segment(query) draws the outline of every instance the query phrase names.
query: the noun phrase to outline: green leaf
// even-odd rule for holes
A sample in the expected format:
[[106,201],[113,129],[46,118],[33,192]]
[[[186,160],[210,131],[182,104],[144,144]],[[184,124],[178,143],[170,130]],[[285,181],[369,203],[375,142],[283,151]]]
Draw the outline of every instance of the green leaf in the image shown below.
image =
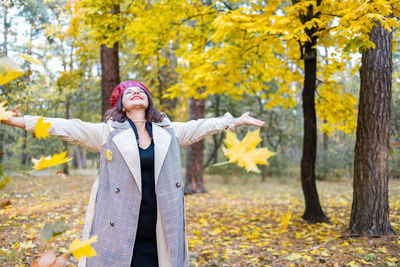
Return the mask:
[[364,259],[367,261],[375,261],[377,257],[372,253],[369,253],[365,255]]
[[65,218],[61,218],[58,220],[53,224],[48,223],[46,224],[45,225],[43,230],[41,236],[42,239],[47,242],[52,238],[63,233],[64,232],[68,229],[68,226],[65,220]]

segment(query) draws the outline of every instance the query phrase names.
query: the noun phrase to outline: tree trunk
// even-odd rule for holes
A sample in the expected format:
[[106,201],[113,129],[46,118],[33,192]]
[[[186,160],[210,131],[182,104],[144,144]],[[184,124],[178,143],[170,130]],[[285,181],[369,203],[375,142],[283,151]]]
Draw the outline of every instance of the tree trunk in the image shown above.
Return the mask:
[[[23,131],[23,137],[21,149],[21,162],[20,160],[21,166],[25,166],[25,165],[29,160],[29,156],[27,152],[26,153],[27,143],[27,132],[25,131]],[[30,31],[28,48],[27,53],[28,55],[32,55],[33,32],[33,30],[35,26],[34,22],[31,19],[30,22]],[[29,62],[28,64],[28,72],[26,73],[31,73],[31,66]],[[27,82],[30,81],[30,75],[27,75],[26,78]],[[28,100],[29,102],[30,91],[28,94]],[[26,110],[26,111],[29,115],[28,110]]]
[[8,52],[8,30],[9,26],[7,22],[8,10],[8,5],[7,0],[3,0],[3,7],[4,11],[3,24],[4,29],[3,36],[4,41],[3,46],[3,56],[7,56]]
[[[301,55],[304,61],[304,86],[302,94],[302,103],[304,122],[303,151],[301,162],[301,180],[303,192],[305,199],[305,211],[302,217],[310,223],[325,222],[330,222],[329,218],[324,213],[321,207],[315,181],[315,164],[317,148],[317,131],[316,120],[315,101],[316,81],[317,59],[317,50],[316,52],[317,37],[315,34],[320,30],[316,27],[306,28],[305,31],[310,40],[301,45]],[[306,13],[300,13],[299,17],[303,24],[313,19],[321,17],[319,12],[315,13],[313,5],[309,5]],[[317,6],[321,5],[321,0],[317,0]],[[299,0],[291,0],[295,3]]]
[[313,43],[306,43],[305,47],[304,62],[305,73],[304,80],[304,86],[302,94],[302,102],[304,122],[303,152],[301,162],[301,179],[304,197],[305,197],[305,211],[302,217],[304,219],[311,223],[322,222],[327,222],[329,220],[324,213],[321,207],[315,181],[315,166],[317,142],[317,134],[316,119],[315,102],[316,80],[316,72],[317,62],[315,44]]
[[[104,115],[106,111],[110,108],[110,97],[113,90],[120,82],[119,71],[118,46],[118,41],[110,48],[105,45],[101,45],[101,58],[102,80],[102,117],[104,120]],[[119,13],[119,5],[117,5],[111,10],[111,14],[115,14]]]
[[82,168],[85,169],[87,168],[86,154],[86,150],[84,148],[82,151]]
[[26,165],[27,159],[27,155],[26,151],[27,145],[27,133],[28,132],[24,131],[22,133],[22,139],[21,152],[21,156],[20,163],[22,167]]
[[[6,0],[3,0],[4,17],[3,21],[3,25],[4,29],[3,36],[4,41],[3,48],[3,56],[7,56],[8,53],[7,48],[7,44],[8,28],[7,19],[8,9],[8,5]],[[0,164],[4,163],[3,162],[4,145],[5,135],[5,131],[1,130],[0,131]]]
[[168,115],[171,121],[174,121],[175,119],[174,113],[172,113],[176,106],[179,98],[169,99],[171,98],[162,98],[166,90],[177,83],[177,75],[176,71],[177,65],[177,59],[174,52],[174,47],[169,47],[167,48],[163,48],[161,52],[163,57],[167,59],[168,63],[160,68],[158,73],[159,87],[159,101],[161,110],[166,111],[172,111]]
[[[184,191],[185,194],[202,193],[207,192],[204,185],[203,174],[203,161],[204,139],[198,142],[189,146],[187,151],[186,174],[186,181]],[[204,100],[196,100],[192,97],[190,100],[190,120],[194,120],[204,118],[205,102]]]
[[82,167],[82,158],[81,153],[79,147],[80,146],[75,145],[74,148],[74,156],[75,154],[73,162],[74,169],[75,168],[77,169]]
[[354,168],[353,193],[353,199],[349,229],[351,235],[357,235],[380,236],[396,232],[390,224],[389,217],[388,188],[388,171],[389,135],[391,106],[392,52],[392,34],[379,25],[373,28],[370,34],[370,39],[377,48],[364,51],[362,55],[362,64],[360,70],[360,98],[356,137]]
[[[67,95],[65,101],[65,118],[68,119],[72,119],[73,117],[71,106],[69,101],[69,97]],[[69,175],[70,174],[69,169],[68,162],[65,162],[63,165],[63,172],[65,175]],[[64,149],[66,151],[68,151],[68,143],[67,141],[63,141]]]
[[[322,146],[324,151],[327,151],[328,150],[329,136],[327,133],[323,133],[323,146]],[[325,119],[323,122],[324,124],[328,122]]]

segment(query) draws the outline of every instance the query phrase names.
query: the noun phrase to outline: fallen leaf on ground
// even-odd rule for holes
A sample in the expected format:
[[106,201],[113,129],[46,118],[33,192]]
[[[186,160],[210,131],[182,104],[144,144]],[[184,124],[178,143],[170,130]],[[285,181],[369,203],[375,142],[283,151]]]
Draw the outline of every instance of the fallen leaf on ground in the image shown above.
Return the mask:
[[288,227],[288,223],[290,219],[290,211],[289,211],[284,215],[282,217],[282,230],[284,230]]
[[56,176],[58,176],[62,178],[62,179],[66,179],[66,176],[64,172],[62,171],[64,170],[59,170],[56,172]]
[[62,267],[68,260],[67,256],[65,255],[61,255],[57,257],[56,256],[54,252],[54,250],[50,250],[46,252],[40,255],[42,256],[36,261],[32,262],[31,267]]

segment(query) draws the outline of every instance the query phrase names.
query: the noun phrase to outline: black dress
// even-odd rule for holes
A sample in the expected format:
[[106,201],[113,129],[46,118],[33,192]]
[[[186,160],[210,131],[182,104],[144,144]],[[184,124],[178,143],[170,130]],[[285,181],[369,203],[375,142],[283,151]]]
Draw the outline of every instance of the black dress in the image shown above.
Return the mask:
[[[137,129],[132,121],[128,119],[137,138],[137,141],[140,158],[141,175],[142,183],[142,198],[141,202],[136,236],[131,264],[131,267],[158,267],[157,243],[156,236],[157,204],[155,191],[154,170],[154,143],[152,139],[150,144],[145,150],[139,146]],[[151,123],[146,122],[146,128],[152,138],[152,131]]]

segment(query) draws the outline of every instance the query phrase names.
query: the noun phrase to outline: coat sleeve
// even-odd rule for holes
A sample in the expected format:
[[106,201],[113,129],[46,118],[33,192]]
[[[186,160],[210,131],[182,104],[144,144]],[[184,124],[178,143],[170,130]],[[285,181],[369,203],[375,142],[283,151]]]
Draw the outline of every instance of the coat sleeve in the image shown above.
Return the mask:
[[223,116],[212,118],[207,118],[195,120],[191,120],[187,122],[171,122],[171,127],[173,128],[181,146],[185,146],[199,141],[203,139],[207,136],[211,135],[225,131],[229,129],[235,132],[235,127],[234,120],[233,116],[228,112]]
[[[84,122],[79,119],[70,119],[56,118],[44,117],[43,120],[45,122],[49,122],[52,124],[48,130],[48,134],[62,137],[66,141],[71,143],[75,145],[78,145],[91,151],[96,152],[100,152],[104,140],[106,140],[109,134],[110,130],[110,126],[106,123],[94,123]],[[25,126],[25,130],[30,133],[33,133],[37,121],[40,117],[39,116],[25,115],[24,118]]]

